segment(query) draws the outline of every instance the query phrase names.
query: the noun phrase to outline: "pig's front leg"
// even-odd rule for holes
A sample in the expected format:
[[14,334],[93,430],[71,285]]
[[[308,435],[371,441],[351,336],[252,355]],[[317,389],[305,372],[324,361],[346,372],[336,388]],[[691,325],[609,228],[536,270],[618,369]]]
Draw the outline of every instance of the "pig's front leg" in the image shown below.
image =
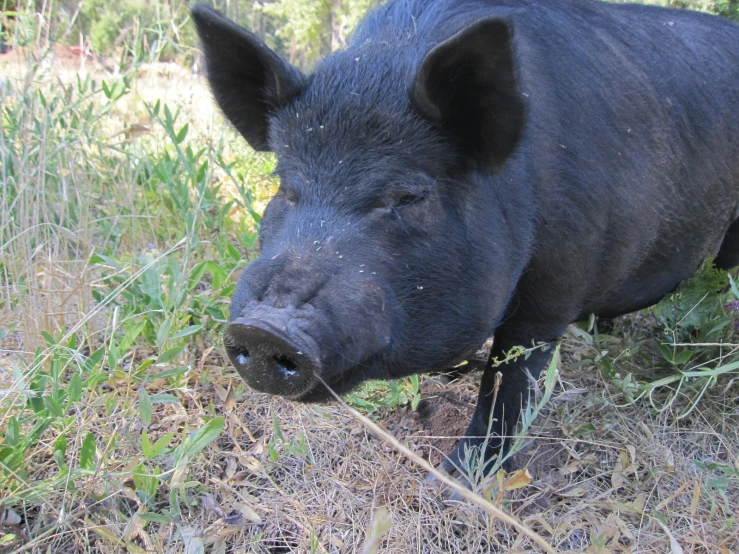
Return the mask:
[[[488,472],[497,456],[503,455],[515,433],[522,409],[528,401],[529,396],[530,376],[536,379],[550,360],[553,352],[552,337],[545,341],[518,338],[519,334],[512,334],[500,329],[495,335],[492,356],[498,360],[503,360],[510,349],[517,345],[527,347],[536,346],[528,356],[521,355],[501,365],[489,367],[484,370],[475,411],[465,436],[442,465],[442,469],[451,474],[455,474],[462,467],[466,456],[465,451],[474,447],[481,451],[481,460],[484,464],[484,473]],[[496,375],[499,371],[502,377],[496,394]]]

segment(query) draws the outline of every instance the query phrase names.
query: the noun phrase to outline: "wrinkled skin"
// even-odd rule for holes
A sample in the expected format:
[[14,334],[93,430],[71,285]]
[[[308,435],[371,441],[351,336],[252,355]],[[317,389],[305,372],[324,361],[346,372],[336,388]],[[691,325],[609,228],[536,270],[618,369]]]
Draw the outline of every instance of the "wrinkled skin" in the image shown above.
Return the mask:
[[[255,389],[305,402],[330,398],[320,379],[342,394],[367,378],[390,378],[447,368],[462,361],[494,333],[493,355],[500,358],[514,345],[529,346],[554,342],[570,323],[593,314],[610,317],[650,306],[692,274],[703,260],[715,254],[718,266],[731,267],[739,263],[739,225],[736,221],[739,189],[739,27],[715,17],[659,8],[591,2],[540,1],[394,0],[372,12],[359,27],[349,47],[323,60],[311,75],[304,75],[267,48],[259,39],[206,6],[195,6],[192,14],[202,41],[210,86],[224,114],[255,149],[276,152],[281,186],[261,220],[261,257],[247,266],[239,281],[224,342],[237,371]],[[458,462],[465,446],[479,446],[489,429],[493,435],[484,454],[489,460],[504,444],[496,438],[513,432],[531,377],[539,375],[552,350],[541,349],[484,373],[476,411],[465,438],[449,459],[448,469]],[[495,371],[504,373],[495,407],[491,405]]]

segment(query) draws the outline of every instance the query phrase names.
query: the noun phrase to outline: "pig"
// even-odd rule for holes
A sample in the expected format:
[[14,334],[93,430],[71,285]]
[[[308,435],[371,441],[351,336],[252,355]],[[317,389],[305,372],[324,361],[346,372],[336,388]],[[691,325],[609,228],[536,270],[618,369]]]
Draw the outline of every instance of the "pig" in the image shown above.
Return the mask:
[[[320,402],[332,398],[323,383],[341,395],[367,379],[388,379],[447,369],[465,360],[493,335],[492,358],[503,359],[511,347],[553,345],[571,323],[592,315],[609,318],[649,307],[670,292],[711,256],[720,268],[739,266],[739,26],[718,16],[651,6],[582,0],[391,0],[366,15],[346,48],[324,58],[308,75],[285,61],[254,35],[205,5],[192,7],[212,93],[223,114],[255,150],[275,152],[280,188],[265,210],[260,229],[261,256],[247,265],[237,284],[223,341],[231,361],[250,388],[302,402]],[[552,349],[542,347],[483,372],[476,409],[466,434],[443,467],[453,473],[469,448],[477,448],[486,463],[502,453],[529,395],[529,384],[549,361]],[[496,371],[503,377],[493,402]]]

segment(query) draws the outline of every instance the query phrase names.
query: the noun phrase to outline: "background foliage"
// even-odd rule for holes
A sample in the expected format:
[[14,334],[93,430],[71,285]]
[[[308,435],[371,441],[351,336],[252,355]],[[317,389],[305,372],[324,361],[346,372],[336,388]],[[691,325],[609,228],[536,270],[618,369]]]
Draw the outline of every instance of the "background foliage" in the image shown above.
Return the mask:
[[[55,3],[38,0],[3,0],[5,12],[30,13],[34,11],[41,15],[44,36],[64,44],[90,46],[96,54],[120,59],[175,61],[189,65],[195,60],[196,37],[192,25],[187,25],[189,2],[182,0],[64,0]],[[308,69],[322,56],[344,45],[349,34],[359,20],[379,0],[211,0],[209,3],[258,35],[272,48],[302,69]],[[643,0],[647,3],[710,12],[739,20],[739,0]],[[32,41],[32,37],[21,37],[20,44]]]

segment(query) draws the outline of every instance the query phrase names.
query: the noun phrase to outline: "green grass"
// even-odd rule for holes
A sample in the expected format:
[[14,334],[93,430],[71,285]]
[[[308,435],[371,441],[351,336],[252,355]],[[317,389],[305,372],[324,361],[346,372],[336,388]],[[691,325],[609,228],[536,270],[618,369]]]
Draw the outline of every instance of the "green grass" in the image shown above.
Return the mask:
[[709,388],[727,382],[739,373],[739,348],[737,332],[739,321],[739,291],[733,277],[725,271],[716,270],[708,260],[693,278],[685,282],[653,308],[643,313],[649,315],[649,336],[645,336],[643,328],[632,334],[622,323],[613,328],[624,336],[625,342],[618,339],[617,334],[605,335],[600,333],[592,321],[572,330],[575,340],[581,340],[584,351],[591,348],[594,358],[585,358],[586,363],[594,363],[606,380],[620,390],[622,402],[633,403],[645,400],[656,413],[668,412],[679,419],[687,418]]
[[[83,503],[98,502],[126,482],[156,521],[173,521],[189,501],[191,485],[177,480],[194,456],[219,436],[225,421],[212,407],[178,428],[164,433],[155,431],[151,423],[172,405],[181,405],[190,380],[205,378],[198,366],[217,347],[234,285],[234,275],[253,255],[259,216],[257,210],[272,190],[272,158],[230,148],[241,145],[217,117],[200,82],[193,90],[198,98],[173,98],[172,103],[144,98],[157,79],[135,82],[132,76],[85,75],[47,70],[41,62],[32,61],[3,68],[0,137],[2,184],[0,191],[0,329],[3,387],[0,411],[0,494],[5,508],[25,513],[33,536],[44,536],[63,512],[77,513]],[[51,511],[48,518],[32,516],[45,506]]]

